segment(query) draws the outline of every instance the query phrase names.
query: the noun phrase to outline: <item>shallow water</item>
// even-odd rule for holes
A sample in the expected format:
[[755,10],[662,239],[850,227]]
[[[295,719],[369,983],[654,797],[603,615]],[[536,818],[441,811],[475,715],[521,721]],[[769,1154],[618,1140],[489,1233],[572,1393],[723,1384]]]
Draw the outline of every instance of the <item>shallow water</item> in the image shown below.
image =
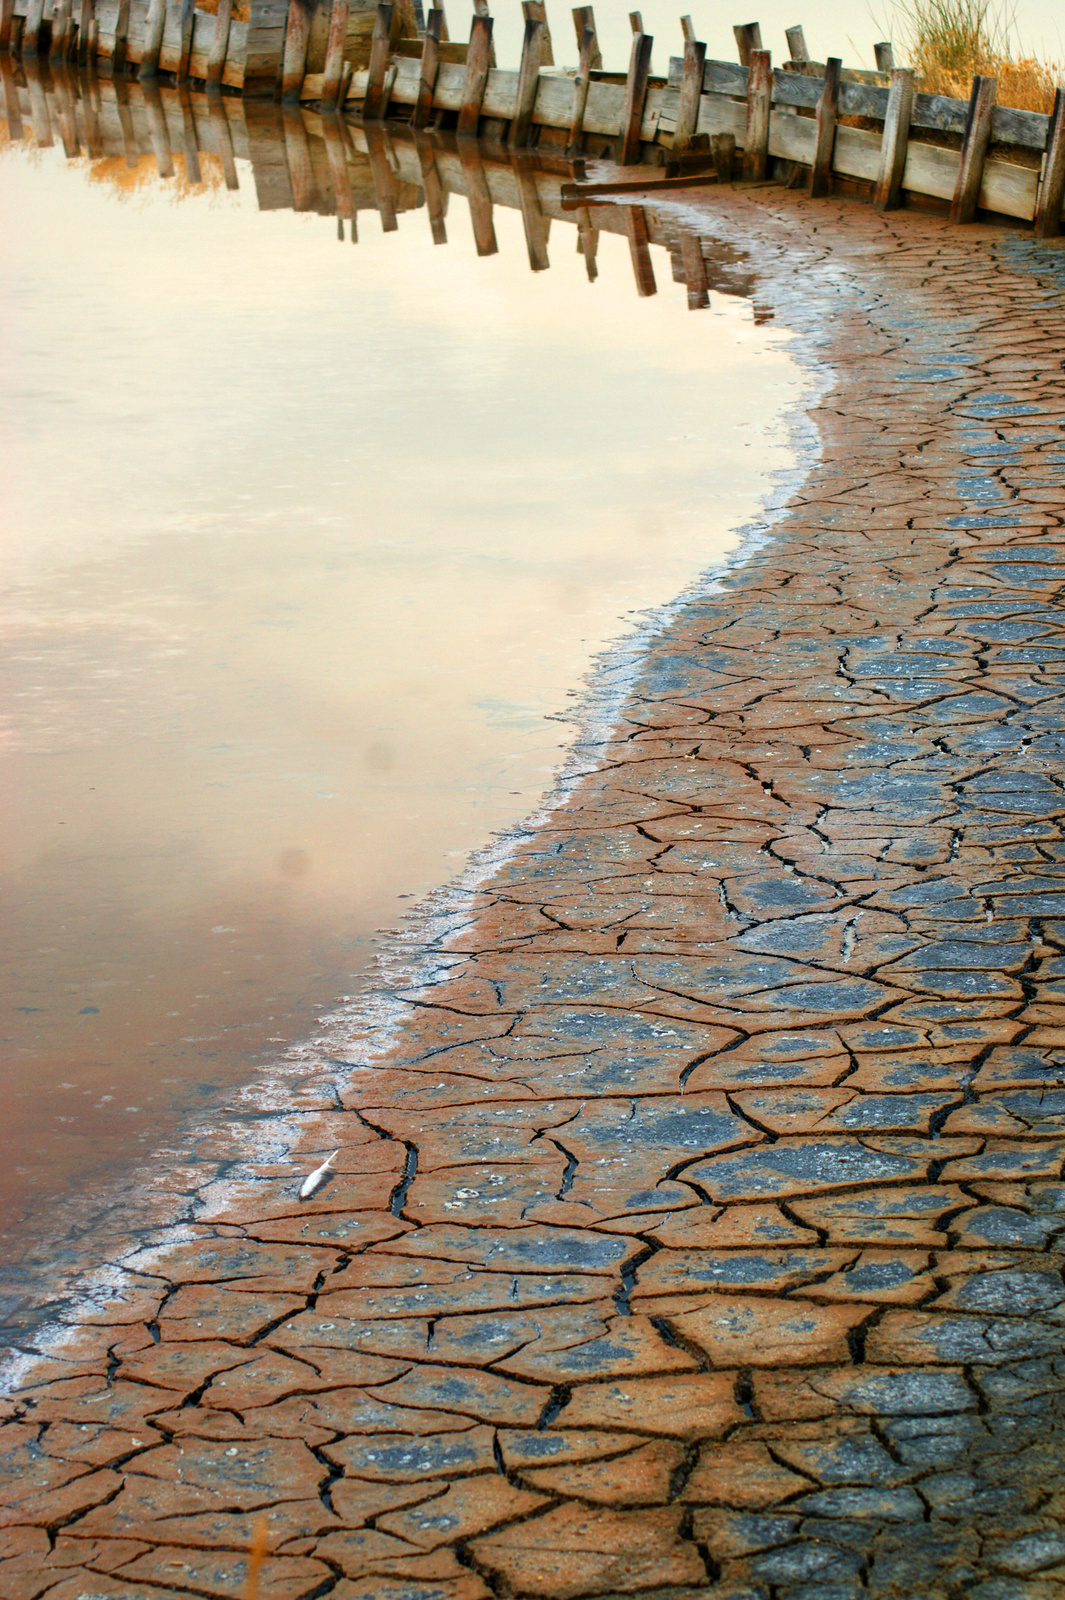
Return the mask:
[[[8,223],[0,273],[0,406],[9,456],[3,482],[0,614],[7,639],[2,757],[4,1058],[0,1095],[0,1218],[7,1269],[37,1273],[45,1243],[224,1087],[247,1080],[364,976],[376,932],[461,869],[471,850],[536,807],[568,736],[559,720],[597,651],[726,555],[790,454],[782,422],[802,387],[782,332],[755,322],[750,299],[712,292],[708,309],[691,316],[664,249],[651,247],[661,292],[638,298],[627,238],[604,230],[591,283],[570,218],[543,225],[552,270],[528,271],[529,209],[493,208],[498,254],[478,259],[465,200],[451,196],[445,249],[433,247],[412,146],[383,145],[398,231],[364,208],[339,244],[317,119],[301,117],[302,154],[274,112],[250,132],[238,102],[226,101],[238,189],[224,189],[204,97],[184,98],[206,153],[182,155],[182,105],[164,91],[178,176],[160,181],[136,87],[126,117],[102,84],[96,156],[86,156],[81,123],[49,92],[46,122],[20,89],[25,138],[0,150],[0,197]],[[357,203],[369,207],[382,175],[356,137],[346,156]],[[539,172],[539,206],[549,211],[560,180]],[[498,195],[516,180],[506,164],[485,168]],[[723,259],[721,282],[743,287],[742,265]],[[463,167],[441,148],[444,188]]]

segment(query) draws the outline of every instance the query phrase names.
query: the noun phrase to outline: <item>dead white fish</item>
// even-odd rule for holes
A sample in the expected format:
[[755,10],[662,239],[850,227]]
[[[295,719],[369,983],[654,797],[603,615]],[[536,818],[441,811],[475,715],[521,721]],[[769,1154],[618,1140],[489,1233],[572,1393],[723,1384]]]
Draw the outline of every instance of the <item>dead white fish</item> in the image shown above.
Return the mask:
[[339,1153],[339,1149],[331,1154],[326,1160],[306,1177],[300,1188],[298,1197],[301,1201],[310,1198],[332,1172],[333,1164]]

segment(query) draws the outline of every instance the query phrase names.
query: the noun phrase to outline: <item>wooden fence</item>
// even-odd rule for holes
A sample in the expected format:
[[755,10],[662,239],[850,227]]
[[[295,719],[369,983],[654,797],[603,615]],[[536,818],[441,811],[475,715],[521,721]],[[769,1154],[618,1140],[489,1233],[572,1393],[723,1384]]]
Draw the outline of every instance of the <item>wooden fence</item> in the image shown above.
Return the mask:
[[[906,204],[941,205],[961,224],[973,220],[979,211],[1031,223],[1042,237],[1060,232],[1065,191],[1065,93],[1059,89],[1052,116],[996,105],[996,79],[975,77],[968,102],[915,93],[913,72],[893,67],[889,45],[877,46],[878,73],[848,72],[835,57],[822,64],[809,61],[801,27],[788,30],[789,60],[775,70],[756,23],[735,27],[739,62],[709,61],[688,17],[683,19],[684,49],[664,79],[650,75],[652,41],[636,12],[627,71],[604,71],[591,5],[573,10],[579,64],[573,71],[557,67],[543,0],[524,0],[525,31],[520,61],[512,70],[496,65],[488,0],[476,0],[469,42],[450,42],[442,7],[423,15],[420,0],[373,5],[371,0],[286,0],[239,0],[68,0],[0,0],[0,50],[107,61],[112,71],[136,65],[142,78],[164,71],[205,82],[356,113],[366,122],[393,117],[504,140],[520,149],[535,141],[613,158],[625,167],[641,159],[669,160],[676,175],[703,182],[734,178],[782,180],[820,196],[839,183],[866,190],[880,210]],[[591,203],[591,190],[570,196],[572,203]]]

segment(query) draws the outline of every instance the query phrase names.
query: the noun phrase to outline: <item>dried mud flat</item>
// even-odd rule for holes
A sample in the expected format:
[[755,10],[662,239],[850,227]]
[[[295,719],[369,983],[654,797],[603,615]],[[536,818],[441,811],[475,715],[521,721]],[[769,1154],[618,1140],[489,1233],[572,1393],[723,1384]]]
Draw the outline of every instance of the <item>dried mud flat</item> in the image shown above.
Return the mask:
[[[765,190],[722,194],[698,226],[750,253],[765,301],[836,379],[813,413],[824,453],[770,538],[721,586],[684,604],[648,650],[611,737],[584,745],[585,771],[475,895],[381,1061],[370,1037],[342,1041],[347,1085],[331,1110],[335,1067],[309,1070],[299,1094],[324,1108],[306,1137],[307,1164],[339,1144],[338,1177],[300,1209],[288,1167],[259,1171],[162,1254],[125,1257],[123,1287],[64,1347],[26,1368],[3,1422],[0,1592],[10,1600],[239,1595],[252,1525],[269,1530],[260,1593],[271,1600],[478,1600],[482,1597],[720,1596],[722,1600],[1040,1600],[1065,1593],[1061,1229],[1065,1222],[1065,800],[1060,779],[1065,683],[1061,247]],[[661,216],[692,226],[697,213],[678,202]]]

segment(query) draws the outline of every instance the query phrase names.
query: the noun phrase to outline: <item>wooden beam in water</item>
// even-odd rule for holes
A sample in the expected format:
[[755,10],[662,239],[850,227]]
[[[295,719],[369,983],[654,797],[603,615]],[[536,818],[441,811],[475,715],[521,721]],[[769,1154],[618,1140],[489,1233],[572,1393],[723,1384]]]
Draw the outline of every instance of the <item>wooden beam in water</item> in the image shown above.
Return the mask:
[[334,111],[327,111],[322,118],[322,129],[337,215],[341,222],[354,216],[355,208],[347,156],[348,149],[342,124]]
[[432,236],[434,245],[442,245],[447,243],[445,219],[446,207],[446,196],[439,174],[431,141],[424,133],[418,131],[415,135],[415,145]]
[[[574,102],[567,149],[570,153],[578,153],[583,149],[584,141],[583,125],[594,60],[597,54],[597,42],[594,27],[588,26],[583,31],[577,76],[574,82]],[[590,11],[591,7],[582,9]]]
[[418,95],[414,106],[412,119],[415,128],[424,128],[434,117],[433,97],[439,65],[439,46],[444,25],[444,12],[438,7],[429,11],[423,38]]
[[638,157],[643,111],[647,93],[653,42],[652,36],[639,32],[633,36],[620,131],[619,163],[624,166],[633,163]]
[[382,119],[387,110],[387,98],[384,93],[384,85],[392,50],[398,36],[400,21],[398,10],[391,4],[379,4],[377,11],[371,42],[367,82],[363,105],[363,121]]
[[175,175],[168,126],[159,88],[154,79],[149,78],[141,86],[149,135],[160,179],[170,180]]
[[[596,31],[593,6],[587,5],[574,8],[572,12],[575,28],[577,44],[579,49],[583,50],[584,33],[589,28],[595,37]],[[591,70],[598,70],[602,68],[602,58],[596,38],[590,63]]]
[[220,96],[212,96],[210,102],[210,117],[227,190],[235,191],[239,189],[239,181],[235,163],[233,144],[226,107],[226,101]]
[[877,71],[884,73],[889,73],[895,70],[895,65],[893,53],[893,46],[889,40],[874,44],[874,53]]
[[344,53],[350,16],[350,0],[333,0],[323,73],[321,105],[323,111],[334,111],[339,103],[345,66]]
[[915,79],[913,71],[906,69],[893,69],[881,146],[880,167],[874,194],[874,207],[881,212],[901,206],[902,180],[906,161]]
[[1034,228],[1037,236],[1045,238],[1057,236],[1061,230],[1062,211],[1065,198],[1065,90],[1058,88],[1055,93],[1055,101],[1048,134],[1046,157],[1038,192],[1034,218]]
[[232,12],[232,0],[218,0],[218,6],[206,70],[206,85],[209,90],[220,90],[228,50]]
[[960,224],[974,221],[983,175],[983,169],[991,133],[992,116],[997,92],[997,78],[977,74],[973,81],[957,179],[950,212],[950,221]]
[[672,148],[677,153],[689,148],[697,127],[706,57],[706,44],[692,39],[685,39],[684,58]]
[[648,297],[655,294],[657,290],[650,254],[648,232],[645,213],[642,207],[635,206],[625,208],[625,228],[629,243],[637,291],[639,297]]
[[523,147],[528,144],[533,122],[533,116],[539,83],[539,73],[543,58],[543,42],[544,24],[542,20],[527,17],[525,22],[523,46],[518,76],[515,110],[510,129],[510,143],[517,147]]
[[785,34],[790,55],[790,61],[795,62],[807,62],[811,59],[804,35],[804,29],[801,24],[785,29]]
[[523,0],[522,7],[523,17],[526,22],[530,20],[538,21],[543,24],[542,41],[542,52],[541,64],[545,66],[554,66],[553,44],[547,17],[545,0]]
[[700,239],[692,232],[686,230],[681,232],[679,242],[687,293],[688,310],[703,309],[709,306],[709,293],[705,262]]
[[755,48],[751,53],[748,75],[747,100],[744,147],[744,173],[746,178],[756,182],[764,180],[767,166],[772,92],[772,73],[770,52]]
[[733,30],[741,66],[749,67],[752,53],[763,49],[759,23],[755,22],[744,25],[734,25]]
[[298,106],[282,105],[283,146],[293,197],[294,210],[301,211],[313,209],[317,194],[308,137],[302,113]]
[[492,217],[492,201],[476,141],[461,137],[457,143],[466,186],[466,193],[475,243],[478,256],[488,256],[499,252]]
[[458,133],[465,135],[476,134],[487,81],[492,44],[493,21],[491,17],[475,15],[472,21],[470,39],[467,54],[466,73],[461,107],[458,119]]
[[829,58],[826,64],[826,75],[816,114],[814,154],[808,182],[808,194],[812,197],[820,197],[829,194],[838,111],[841,58]]
[[547,250],[549,219],[545,218],[540,202],[533,168],[519,156],[515,156],[513,164],[528,254],[530,269],[534,272],[548,269],[550,264]]
[[[164,34],[167,7],[166,0],[150,0],[145,22],[145,30],[139,72],[141,82],[157,75],[159,68],[159,60]],[[83,0],[83,14],[86,1]]]
[[398,231],[396,180],[387,157],[384,130],[369,123],[364,129],[369,163],[377,208],[381,218],[382,232]]

